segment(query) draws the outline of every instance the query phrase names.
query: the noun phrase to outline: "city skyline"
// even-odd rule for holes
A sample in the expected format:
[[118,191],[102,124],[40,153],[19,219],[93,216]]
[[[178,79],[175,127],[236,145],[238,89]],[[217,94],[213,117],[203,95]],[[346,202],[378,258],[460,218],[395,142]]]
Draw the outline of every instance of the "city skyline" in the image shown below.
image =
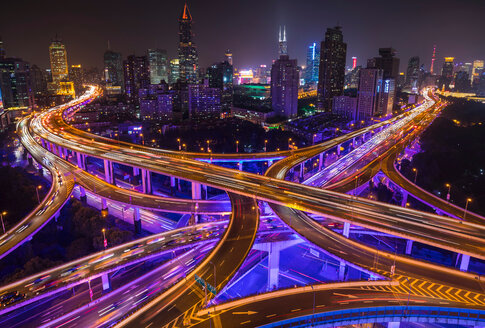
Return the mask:
[[[429,71],[433,44],[437,45],[437,64],[439,68],[444,57],[454,56],[457,62],[469,62],[483,57],[485,46],[478,42],[482,21],[477,18],[485,5],[471,0],[468,5],[452,0],[441,2],[439,7],[414,1],[403,4],[389,4],[379,0],[375,0],[370,3],[362,4],[355,2],[345,5],[334,2],[321,3],[312,1],[301,4],[269,1],[254,8],[250,3],[221,6],[222,2],[214,1],[209,12],[202,2],[192,1],[188,3],[194,19],[194,32],[200,58],[200,66],[205,68],[223,59],[226,48],[232,50],[236,67],[255,67],[261,64],[269,65],[278,55],[278,30],[280,25],[286,26],[289,56],[298,59],[299,65],[304,65],[307,45],[323,40],[325,28],[341,24],[348,47],[347,66],[355,55],[358,59],[358,65],[365,65],[367,59],[376,55],[379,47],[394,47],[397,51],[397,55],[405,63],[411,56],[418,56]],[[45,68],[49,66],[48,45],[57,33],[61,37],[68,50],[69,63],[102,68],[102,55],[107,48],[108,39],[113,50],[121,52],[124,58],[131,54],[144,55],[149,48],[166,49],[170,59],[177,58],[177,35],[178,17],[184,5],[183,0],[166,4],[149,2],[143,8],[127,9],[125,3],[100,5],[89,1],[68,13],[54,1],[49,5],[28,5],[32,10],[25,11],[16,20],[0,22],[0,31],[8,56],[19,57]],[[441,24],[438,18],[453,14],[454,24]],[[21,2],[5,4],[8,11],[16,11],[18,6],[23,6]],[[383,24],[364,25],[367,19],[378,20]],[[466,19],[457,14],[465,6],[467,10]],[[413,21],[413,26],[402,25],[407,18]],[[81,30],[78,24],[68,24],[73,21],[83,22]],[[376,6],[380,6],[379,14],[372,11]],[[36,29],[35,36],[29,31]],[[418,32],[426,29],[426,34]]]

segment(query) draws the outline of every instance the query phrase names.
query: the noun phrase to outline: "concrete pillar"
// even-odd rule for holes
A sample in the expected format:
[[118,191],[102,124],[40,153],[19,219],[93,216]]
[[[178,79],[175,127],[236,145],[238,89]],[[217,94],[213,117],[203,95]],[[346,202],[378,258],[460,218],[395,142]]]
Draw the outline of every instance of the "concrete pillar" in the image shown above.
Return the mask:
[[59,157],[64,158],[65,158],[64,156],[64,152],[63,148],[59,145],[57,146],[58,150],[58,153]]
[[412,251],[413,241],[414,240],[407,240],[406,243],[406,248],[405,253],[406,255],[410,255]]
[[461,256],[460,267],[460,271],[462,271],[467,272],[468,270],[470,260],[470,256],[465,254],[462,254]]
[[101,210],[104,211],[108,211],[107,199],[106,198],[102,198],[101,201]]
[[102,280],[103,292],[107,291],[111,289],[109,276],[108,273],[105,273],[101,275]]
[[340,156],[342,144],[339,144],[337,147],[337,155]]
[[84,164],[82,156],[82,154],[78,152],[76,152],[77,166],[82,169],[85,169],[84,165],[82,164]]
[[320,171],[322,168],[324,164],[324,154],[322,153],[319,154],[319,159],[318,170]]
[[391,328],[399,328],[400,326],[400,322],[388,322],[388,326],[386,327]]
[[243,163],[244,162],[240,161],[238,163],[238,170],[243,171]]
[[41,139],[41,144],[43,148],[46,148],[46,144],[44,140],[45,139]]
[[85,191],[84,187],[79,186],[80,194],[80,198],[81,202],[86,203],[87,201],[86,191]]
[[347,238],[349,238],[350,227],[350,223],[348,222],[344,222],[344,224],[342,234],[344,236]]
[[134,177],[139,175],[140,173],[140,169],[136,167],[133,167],[133,175]]
[[201,199],[201,183],[191,182],[192,192],[192,199]]
[[135,232],[136,234],[140,234],[141,232],[141,223],[140,208],[136,207],[134,207],[133,210],[133,215]]
[[170,184],[171,188],[175,188],[176,184],[175,177],[171,176],[170,177]]
[[208,190],[207,185],[202,185],[202,190],[203,188],[204,194],[203,192],[204,196],[203,199],[208,199],[207,188]]
[[352,140],[352,146],[354,150],[356,147],[356,138],[355,136]]
[[270,244],[269,246],[268,263],[268,290],[270,290],[277,289],[279,285],[279,266],[280,252],[280,248],[275,244]]
[[402,207],[406,207],[406,205],[408,198],[409,193],[407,191],[403,190],[402,193],[402,198],[401,205]]
[[304,162],[302,162],[301,164],[300,162],[300,166],[299,177],[302,178],[303,178],[304,174]]
[[112,162],[108,160],[104,159],[106,160],[103,160],[104,164],[105,180],[108,183],[112,184],[113,182],[113,178],[111,174],[112,170],[111,165],[112,167]]
[[272,166],[274,161],[272,160],[268,160],[268,167]]
[[66,148],[64,148],[64,158],[67,160],[69,157],[69,150]]
[[339,281],[343,281],[345,280],[345,276],[346,266],[345,262],[341,261],[340,260],[338,272],[339,274]]
[[151,183],[151,178],[150,171],[146,170],[147,169],[142,169],[141,172],[142,179],[142,183],[143,193],[151,194],[152,190]]

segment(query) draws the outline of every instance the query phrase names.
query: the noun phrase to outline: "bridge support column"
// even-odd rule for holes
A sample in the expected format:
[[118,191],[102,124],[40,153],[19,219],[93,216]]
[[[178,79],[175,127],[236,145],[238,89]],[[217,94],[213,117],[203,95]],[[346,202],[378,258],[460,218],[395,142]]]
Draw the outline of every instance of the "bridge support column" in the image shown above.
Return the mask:
[[[201,191],[202,187],[200,183],[192,182],[191,183],[192,195],[192,199],[201,199]],[[196,213],[194,213],[194,218],[193,222],[196,223],[200,222],[199,221],[199,215]]]
[[460,268],[460,272],[461,271],[467,272],[468,270],[470,260],[470,256],[465,254],[461,254]]
[[304,173],[304,162],[300,163],[300,168],[299,175],[300,179],[303,179]]
[[150,194],[152,193],[151,178],[151,172],[145,169],[143,169],[141,170],[142,180],[142,185],[143,193]]
[[105,180],[107,183],[112,184],[114,183],[114,180],[112,174],[113,169],[112,168],[112,162],[108,160],[103,160],[104,164]]
[[324,164],[324,154],[322,153],[319,154],[319,159],[318,170],[320,171],[322,168]]
[[409,193],[408,192],[403,190],[402,192],[402,196],[401,205],[402,207],[406,207],[407,202]]
[[341,150],[342,144],[338,144],[340,145],[337,145],[337,155],[340,156],[341,152]]
[[102,280],[103,292],[107,291],[111,289],[109,276],[108,273],[103,273],[101,277]]
[[108,210],[107,200],[106,198],[102,198],[101,201],[101,210],[102,212],[106,212],[107,214]]
[[341,261],[340,260],[338,271],[339,277],[339,281],[344,281],[345,279],[346,266],[345,262]]
[[133,177],[135,177],[139,175],[140,173],[140,169],[136,167],[133,167]]
[[87,201],[87,199],[86,192],[84,188],[84,187],[79,186],[80,195],[80,199],[85,205]]
[[59,145],[57,146],[58,156],[64,159],[64,152],[63,148]]
[[274,162],[273,160],[268,160],[268,167],[272,166]]
[[238,170],[243,171],[243,162],[241,161],[239,162],[238,163]]
[[406,246],[405,253],[406,255],[410,255],[412,251],[413,241],[414,240],[407,240],[406,242]]
[[84,164],[83,158],[81,153],[77,152],[76,151],[77,166],[82,169],[85,169]]
[[348,222],[344,222],[344,224],[342,234],[344,236],[347,238],[349,238],[350,227],[350,223]]
[[141,232],[141,223],[140,208],[136,207],[134,207],[133,210],[133,215],[135,232],[136,234],[140,234]]
[[276,245],[270,244],[269,246],[268,263],[268,290],[277,289],[279,285],[279,268],[280,250],[278,246]]
[[391,328],[399,328],[400,326],[400,322],[388,322],[388,326],[386,327]]
[[46,148],[46,144],[44,140],[45,139],[41,139],[41,146],[44,148]]
[[206,199],[207,201],[208,197],[208,193],[207,189],[208,189],[207,185],[202,185],[202,189],[204,193],[203,194],[203,198],[201,194],[201,199]]
[[69,150],[66,148],[64,148],[64,157],[67,161],[69,157]]
[[354,150],[356,147],[356,142],[357,138],[355,136],[352,140],[352,146]]

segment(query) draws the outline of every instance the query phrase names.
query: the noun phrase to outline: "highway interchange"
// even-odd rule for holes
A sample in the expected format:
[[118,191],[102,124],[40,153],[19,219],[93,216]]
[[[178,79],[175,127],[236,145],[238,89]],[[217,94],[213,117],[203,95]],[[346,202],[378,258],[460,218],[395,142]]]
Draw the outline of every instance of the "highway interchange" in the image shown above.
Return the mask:
[[[342,222],[349,222],[358,226],[421,242],[485,260],[483,219],[471,213],[465,221],[412,210],[283,180],[289,171],[302,162],[315,160],[318,155],[363,134],[378,131],[370,143],[338,160],[334,165],[339,167],[338,172],[331,172],[332,188],[339,191],[348,191],[354,183],[354,176],[347,171],[357,172],[362,183],[372,177],[377,165],[396,183],[411,193],[425,198],[446,212],[459,217],[459,209],[451,205],[446,206],[399,175],[394,166],[396,156],[419,132],[415,125],[427,126],[436,115],[435,100],[430,98],[417,110],[321,144],[293,151],[245,155],[241,154],[204,154],[158,150],[99,137],[74,128],[62,119],[79,108],[78,104],[94,99],[99,91],[92,86],[86,97],[69,104],[21,121],[18,126],[19,138],[35,159],[47,166],[54,178],[53,186],[40,209],[34,210],[39,223],[30,216],[21,221],[30,229],[27,234],[17,228],[2,236],[5,255],[42,227],[67,199],[75,183],[104,198],[146,209],[170,209],[174,212],[187,213],[227,213],[230,205],[231,218],[224,233],[218,231],[219,242],[185,277],[120,321],[117,326],[174,326],[187,325],[208,326],[208,320],[215,325],[226,323],[255,326],[308,312],[308,304],[297,310],[289,308],[300,301],[305,304],[313,289],[281,293],[280,297],[291,297],[291,301],[272,302],[268,298],[252,310],[249,300],[233,307],[246,311],[254,311],[252,319],[243,321],[226,311],[196,315],[202,309],[207,297],[194,279],[195,275],[214,284],[216,290],[221,290],[230,280],[242,263],[253,245],[259,223],[258,200],[268,202],[276,214],[301,236],[349,264],[368,269],[394,280],[369,282],[364,286],[334,285],[330,293],[358,295],[350,307],[362,306],[362,292],[378,306],[403,301],[405,297],[396,298],[390,295],[411,293],[411,285],[418,284],[424,292],[420,295],[415,291],[412,302],[431,304],[459,304],[463,306],[482,307],[485,303],[482,284],[476,275],[394,254],[386,253],[347,238],[320,225],[305,213],[313,213]],[[168,198],[143,194],[117,187],[86,172],[68,161],[75,153],[79,153],[165,175],[172,176],[224,190],[229,194],[230,203]],[[228,161],[282,159],[271,167],[264,176],[224,168],[195,160],[208,159]],[[327,297],[329,289],[321,289],[312,296],[325,299],[318,311],[346,302],[337,297]],[[61,157],[44,151],[37,139],[62,147],[53,151]],[[377,149],[381,152],[372,159],[365,157]],[[395,137],[393,126],[407,138]],[[45,213],[38,213],[50,202]],[[283,314],[271,313],[276,308]],[[380,258],[376,266],[375,254]],[[120,261],[111,261],[114,266]],[[66,268],[55,268],[61,272]]]

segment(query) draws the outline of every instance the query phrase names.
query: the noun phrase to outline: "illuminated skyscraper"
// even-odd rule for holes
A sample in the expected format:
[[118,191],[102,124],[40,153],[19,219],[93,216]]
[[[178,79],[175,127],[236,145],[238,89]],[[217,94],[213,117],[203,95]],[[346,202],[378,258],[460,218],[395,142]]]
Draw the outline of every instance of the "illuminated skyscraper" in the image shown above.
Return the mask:
[[30,69],[30,64],[18,58],[6,58],[4,59],[0,59],[0,87],[2,94],[3,106],[5,109],[10,108],[32,108],[34,104],[34,95],[31,88]]
[[304,75],[306,85],[307,84],[316,83],[318,82],[318,78],[320,59],[320,49],[317,43],[314,42],[308,47],[307,54],[305,73],[305,77]]
[[62,81],[66,81],[68,77],[68,71],[67,54],[65,46],[60,40],[54,40],[49,47],[50,61],[51,66],[52,82],[56,84],[60,83]]
[[374,116],[378,114],[380,95],[382,89],[383,77],[383,70],[374,68],[366,68],[360,70],[360,74],[358,94],[357,109],[357,120],[367,120]]
[[347,45],[343,41],[343,35],[340,25],[333,28],[328,28],[325,34],[325,39],[321,42],[319,73],[317,95],[318,109],[323,110],[330,110],[332,105],[332,98],[343,94],[345,74],[346,53]]
[[288,54],[287,47],[286,31],[286,27],[284,25],[283,28],[283,33],[282,35],[281,25],[279,28],[279,34],[278,43],[279,47],[278,50],[278,54],[279,56]]
[[166,50],[158,49],[148,49],[147,53],[148,57],[150,73],[150,84],[159,84],[162,80],[168,83],[168,70],[169,72],[168,65],[167,54]]
[[233,66],[233,62],[232,53],[230,50],[231,49],[227,49],[225,53],[226,61],[232,66]]
[[141,89],[147,89],[150,84],[150,80],[149,69],[148,61],[146,56],[140,56],[130,55],[123,63],[124,68],[124,72],[125,92],[127,96],[130,101],[134,102],[138,101],[138,91]]
[[186,2],[185,4],[179,20],[179,46],[178,50],[179,56],[179,63],[180,79],[189,83],[196,83],[198,79],[199,64],[198,63],[198,55],[196,47],[193,41],[192,24],[192,18]]
[[172,84],[176,83],[177,81],[180,77],[180,69],[179,60],[177,57],[176,59],[172,59],[170,62],[169,83]]
[[115,52],[109,49],[104,53],[104,79],[107,84],[107,86],[118,89],[118,92],[122,92],[123,87],[124,89],[123,66],[122,57],[121,53]]
[[450,85],[453,80],[454,59],[454,57],[444,57],[445,61],[442,68],[442,73],[438,85],[440,89],[444,88],[446,90],[450,90]]
[[419,76],[420,70],[419,68],[420,60],[418,56],[415,56],[410,58],[408,64],[405,83],[406,87],[413,91],[417,91],[419,86],[418,85]]
[[472,84],[476,78],[477,79],[484,68],[484,61],[482,60],[475,60],[474,62],[473,60],[473,65],[472,69],[471,78]]

